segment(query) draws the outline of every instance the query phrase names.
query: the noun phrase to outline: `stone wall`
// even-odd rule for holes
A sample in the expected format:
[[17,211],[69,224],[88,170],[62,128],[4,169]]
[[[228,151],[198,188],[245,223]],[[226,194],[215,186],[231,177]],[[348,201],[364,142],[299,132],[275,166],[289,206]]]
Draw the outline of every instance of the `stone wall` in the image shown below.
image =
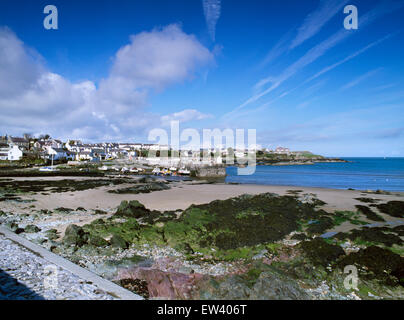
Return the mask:
[[195,169],[195,173],[196,177],[201,178],[218,178],[225,177],[226,175],[226,167],[222,166],[217,166],[213,167],[203,167],[197,168]]

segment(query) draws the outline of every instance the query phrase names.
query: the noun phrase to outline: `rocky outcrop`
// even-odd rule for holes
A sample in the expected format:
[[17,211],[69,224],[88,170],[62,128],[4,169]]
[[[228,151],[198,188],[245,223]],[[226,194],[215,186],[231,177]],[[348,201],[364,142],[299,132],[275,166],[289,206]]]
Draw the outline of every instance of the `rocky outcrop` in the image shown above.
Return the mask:
[[187,299],[198,298],[194,295],[198,295],[197,284],[208,280],[210,276],[206,276],[199,274],[187,274],[175,272],[167,272],[150,268],[140,268],[142,267],[129,270],[122,270],[118,276],[121,279],[138,279],[146,282],[150,298],[179,299]]
[[74,245],[79,247],[82,246],[87,243],[88,239],[88,235],[84,230],[83,228],[73,224],[71,224],[66,228],[65,235],[63,239],[63,243],[67,245]]
[[116,234],[114,234],[110,240],[110,244],[114,247],[118,248],[127,249],[128,247],[128,243],[120,236]]
[[296,282],[288,279],[284,279],[275,273],[267,272],[263,272],[251,283],[241,276],[236,275],[222,276],[212,276],[195,273],[190,273],[168,272],[150,268],[142,268],[138,267],[130,270],[121,270],[118,277],[127,281],[130,279],[145,283],[147,283],[148,294],[150,298],[169,299],[195,299],[244,300],[248,299],[257,300],[302,300],[310,298],[308,294],[298,286]]
[[150,210],[146,209],[145,206],[138,201],[137,200],[129,201],[129,202],[125,200],[123,201],[122,201],[117,210],[115,214],[117,216],[133,218],[139,218],[144,216],[150,213]]

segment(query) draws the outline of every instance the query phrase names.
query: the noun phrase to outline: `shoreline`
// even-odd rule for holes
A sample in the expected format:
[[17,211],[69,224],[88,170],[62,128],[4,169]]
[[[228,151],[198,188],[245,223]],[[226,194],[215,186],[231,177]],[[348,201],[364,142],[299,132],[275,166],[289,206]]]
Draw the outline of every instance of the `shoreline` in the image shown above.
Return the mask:
[[[72,223],[83,225],[91,222],[101,217],[111,216],[123,200],[137,200],[149,210],[166,211],[173,211],[184,210],[193,205],[200,205],[209,203],[216,200],[224,200],[240,196],[244,194],[256,195],[266,193],[273,193],[280,196],[289,195],[296,195],[302,197],[314,196],[325,203],[320,208],[331,213],[338,211],[357,211],[356,206],[365,204],[357,198],[371,198],[379,203],[396,200],[404,201],[404,192],[379,193],[362,190],[332,189],[333,188],[251,184],[238,184],[218,182],[212,183],[202,180],[194,180],[192,181],[179,181],[170,183],[171,189],[134,194],[126,193],[111,193],[107,191],[133,186],[131,182],[116,185],[112,184],[81,190],[58,192],[40,192],[24,194],[19,194],[22,200],[28,200],[28,202],[8,201],[0,201],[0,210],[7,212],[13,212],[17,215],[26,214],[33,216],[42,211],[54,211],[58,208],[66,208],[76,213],[72,215],[63,215],[62,221],[58,221],[59,215],[47,218],[47,224],[52,225],[63,234],[67,224]],[[85,180],[94,181],[98,178],[90,177],[86,178],[82,177],[44,177],[39,180],[46,181],[68,180],[79,181]],[[16,177],[14,181],[31,180],[38,179]],[[385,217],[388,222],[392,217]],[[78,211],[77,207],[85,210]],[[399,220],[404,223],[404,219]]]
[[[397,244],[397,237],[389,233],[401,234],[404,223],[404,217],[382,213],[378,207],[371,207],[378,220],[371,215],[359,212],[357,206],[369,208],[373,204],[384,204],[393,200],[398,200],[403,203],[404,192],[392,194],[371,193],[361,190],[345,190],[328,188],[249,184],[210,183],[202,180],[169,182],[170,189],[134,194],[110,192],[140,184],[138,182],[125,180],[118,183],[97,183],[95,178],[70,178],[61,185],[54,180],[66,180],[66,177],[41,178],[43,183],[22,194],[29,185],[21,178],[16,178],[14,187],[21,200],[0,201],[0,221],[6,227],[30,241],[108,280],[112,280],[127,289],[134,288],[131,284],[142,284],[133,290],[146,298],[173,298],[187,299],[201,292],[197,285],[182,295],[183,281],[206,285],[212,290],[212,297],[228,297],[224,292],[216,290],[200,279],[213,279],[220,282],[232,281],[234,273],[240,275],[240,285],[244,284],[243,279],[250,279],[257,288],[264,279],[257,278],[248,271],[258,269],[261,275],[276,276],[266,267],[277,261],[322,267],[305,255],[313,245],[320,260],[323,256],[322,245],[339,251],[341,255],[350,254],[354,257],[357,251],[368,253],[369,244],[360,242],[362,238],[371,236],[372,241],[386,243],[394,237],[394,245],[374,249],[401,260],[403,247]],[[221,222],[215,227],[218,231],[235,229],[239,233],[237,248],[228,249],[220,244],[223,240],[207,229],[200,229],[199,223],[205,219],[204,213],[209,213],[209,219]],[[301,292],[314,300],[320,297],[312,292],[322,284],[318,283],[303,287]],[[281,287],[288,286],[289,282],[281,279],[295,279],[289,272],[287,268],[278,271],[283,275],[278,282]],[[341,236],[348,240],[352,232],[361,235],[361,239],[340,244],[333,237]],[[257,216],[255,209],[271,219],[262,224],[263,215]],[[250,197],[239,197],[244,194],[257,195],[250,204]],[[281,197],[257,196],[265,193],[277,194]],[[370,235],[366,227],[376,227],[374,235]],[[191,206],[212,203],[208,206],[198,207],[183,211]],[[238,219],[258,219],[249,224]],[[345,293],[337,291],[338,298],[347,298]],[[328,297],[334,294],[328,289],[322,296]],[[82,180],[93,181],[83,188]],[[334,289],[337,280],[333,279],[329,281]],[[380,262],[387,268],[389,259]],[[249,297],[253,289],[248,289],[245,297]],[[187,219],[185,223],[179,218],[182,214]],[[381,288],[376,294],[385,297]],[[134,205],[124,201],[138,200]],[[203,244],[198,239],[205,239],[210,242]],[[213,201],[234,198],[234,201]],[[255,232],[259,235],[261,242],[257,242]],[[182,228],[193,231],[183,233]],[[333,258],[335,267],[339,260]],[[172,282],[173,277],[182,281]],[[190,212],[194,212],[194,217],[190,219]],[[277,227],[277,231],[273,230],[272,224]],[[281,239],[276,235],[283,232]],[[266,293],[260,291],[259,296]]]
[[[138,200],[151,210],[184,210],[193,204],[197,205],[207,203],[216,200],[223,200],[245,194],[275,193],[281,195],[286,195],[289,190],[300,190],[304,193],[316,194],[319,199],[326,202],[325,208],[332,210],[355,210],[354,205],[361,203],[353,199],[366,196],[384,201],[399,200],[404,197],[404,191],[365,190],[343,189],[289,185],[270,185],[264,184],[223,182],[209,183],[202,180],[193,181],[179,181],[170,183],[171,188],[166,190],[135,194],[114,194],[107,191],[124,187],[125,184],[113,186],[103,186],[80,191],[71,191],[56,193],[38,193],[31,195],[21,195],[25,199],[31,199],[36,200],[31,204],[40,209],[54,209],[58,207],[82,207],[89,210],[93,209],[112,210],[116,208],[122,200]],[[96,180],[96,177],[41,177],[41,180],[48,180],[52,181],[59,180]],[[4,202],[0,203],[0,210],[15,207],[27,207],[26,203]],[[35,178],[14,177],[14,181],[29,180],[38,180]]]

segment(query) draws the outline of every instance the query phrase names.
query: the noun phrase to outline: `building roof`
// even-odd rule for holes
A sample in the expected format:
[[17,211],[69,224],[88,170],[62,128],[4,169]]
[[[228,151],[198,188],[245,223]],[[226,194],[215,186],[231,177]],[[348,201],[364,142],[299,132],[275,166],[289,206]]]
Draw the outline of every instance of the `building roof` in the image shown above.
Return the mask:
[[56,151],[58,153],[65,153],[68,151],[63,149],[63,148],[52,148],[52,150]]
[[12,142],[21,143],[28,143],[28,140],[24,139],[26,138],[14,137],[10,137],[10,138]]

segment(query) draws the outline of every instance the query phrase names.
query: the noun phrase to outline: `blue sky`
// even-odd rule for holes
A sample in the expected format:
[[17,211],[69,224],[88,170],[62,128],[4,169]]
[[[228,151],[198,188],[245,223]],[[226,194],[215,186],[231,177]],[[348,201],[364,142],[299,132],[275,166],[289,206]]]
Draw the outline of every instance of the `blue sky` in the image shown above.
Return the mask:
[[[403,31],[404,1],[285,0],[166,0],[162,1],[144,0],[113,1],[75,0],[63,1],[1,0],[0,8],[0,133],[19,134],[24,132],[46,133],[62,138],[72,137],[92,141],[147,141],[148,130],[166,126],[168,120],[180,120],[181,128],[257,129],[257,143],[265,147],[287,146],[295,150],[308,150],[330,156],[404,156],[404,61]],[[58,8],[59,30],[46,30],[43,26],[43,7],[52,3]],[[359,30],[345,30],[343,7],[349,4],[356,5],[359,13]]]

